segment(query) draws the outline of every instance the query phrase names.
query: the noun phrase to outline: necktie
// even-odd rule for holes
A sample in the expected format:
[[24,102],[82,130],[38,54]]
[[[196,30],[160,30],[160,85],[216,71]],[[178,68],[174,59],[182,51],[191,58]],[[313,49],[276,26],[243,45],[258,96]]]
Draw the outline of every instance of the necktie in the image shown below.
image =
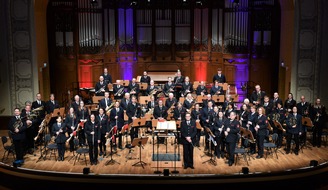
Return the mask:
[[187,125],[190,125],[190,121],[187,121]]
[[38,101],[38,104],[41,105],[41,103],[42,102]]
[[61,124],[59,122],[58,125],[59,129],[61,126]]
[[16,116],[16,120],[19,120],[19,116]]

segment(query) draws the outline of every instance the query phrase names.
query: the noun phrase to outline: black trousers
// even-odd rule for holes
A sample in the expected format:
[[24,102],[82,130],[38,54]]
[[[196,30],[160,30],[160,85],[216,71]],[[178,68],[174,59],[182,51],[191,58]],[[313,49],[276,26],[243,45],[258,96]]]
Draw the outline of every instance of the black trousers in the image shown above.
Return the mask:
[[225,147],[223,142],[223,138],[220,134],[220,136],[216,136],[215,139],[215,140],[217,144],[217,146],[214,146],[215,154],[218,158],[219,157],[224,154],[224,149]]
[[24,148],[25,140],[13,140],[14,145],[15,149],[16,156],[16,160],[23,160],[24,154]]
[[295,145],[295,152],[298,152],[299,150],[300,141],[299,140],[299,134],[295,134],[287,133],[287,147],[286,151],[290,151],[291,147],[291,140],[294,139],[296,147]]
[[314,124],[313,131],[313,146],[321,146],[322,140],[322,138],[323,126],[322,126],[318,123],[315,122]]
[[57,143],[58,152],[58,156],[64,158],[65,148],[65,143]]
[[105,135],[107,134],[101,134],[101,136],[99,146],[100,152],[106,152],[106,146],[105,143],[106,145],[106,140]]
[[258,144],[257,142],[258,148],[258,155],[263,156],[264,154],[264,140],[266,137],[266,135],[257,135],[257,140]]
[[186,144],[185,142],[183,145],[183,153],[184,167],[193,167],[193,150],[194,148],[192,144],[190,143]]
[[228,157],[229,163],[234,163],[234,154],[236,146],[236,142],[227,142],[226,145],[227,151],[229,158]]
[[97,162],[98,156],[98,142],[96,142],[88,141],[89,149],[89,157],[91,162]]

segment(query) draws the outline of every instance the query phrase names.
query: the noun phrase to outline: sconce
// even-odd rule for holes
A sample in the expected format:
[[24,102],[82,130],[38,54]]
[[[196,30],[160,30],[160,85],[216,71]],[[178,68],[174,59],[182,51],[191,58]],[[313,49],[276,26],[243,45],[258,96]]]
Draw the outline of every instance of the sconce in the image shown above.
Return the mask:
[[285,64],[284,61],[281,61],[280,66],[283,68],[285,68],[285,70],[288,70],[288,68]]
[[45,69],[47,66],[47,62],[44,62],[42,67],[40,67],[40,72],[42,72],[44,68]]

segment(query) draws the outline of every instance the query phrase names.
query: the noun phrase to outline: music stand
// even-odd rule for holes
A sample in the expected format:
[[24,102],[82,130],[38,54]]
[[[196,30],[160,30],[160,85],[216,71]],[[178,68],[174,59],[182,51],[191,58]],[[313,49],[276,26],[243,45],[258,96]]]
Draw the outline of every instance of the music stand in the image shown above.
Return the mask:
[[[114,160],[112,156],[114,154],[113,151],[113,147],[112,149],[113,145],[113,140],[111,136],[110,139],[111,137],[110,142],[110,146],[111,152],[109,153],[111,157],[111,159],[106,162],[105,165],[105,166],[109,164],[112,165],[116,164],[120,164],[120,163]],[[116,138],[115,136],[114,138]]]
[[150,101],[150,96],[139,96],[139,102],[142,106],[143,105],[147,104],[148,101]]
[[144,169],[144,165],[147,165],[148,164],[142,161],[142,156],[141,151],[142,145],[145,145],[147,143],[148,139],[148,137],[142,137],[140,138],[134,138],[132,144],[132,146],[137,146],[138,144],[139,148],[139,161],[132,165],[133,166],[142,166]]
[[[302,117],[302,125],[306,126],[308,128],[313,129],[314,126],[312,121],[310,117]],[[305,137],[305,141],[301,146],[300,148],[303,153],[303,148],[310,148],[308,149],[312,150],[311,145],[310,147],[307,143],[307,137]]]
[[215,156],[213,160],[212,145],[212,144],[211,140],[210,140],[212,137],[215,142],[215,139],[213,137],[214,136],[212,132],[209,127],[206,127],[206,131],[207,131],[209,135],[209,139],[207,139],[210,141],[209,144],[209,149],[210,159],[206,161],[203,162],[203,164],[207,162],[209,162],[209,163],[214,165],[214,166],[218,165],[216,163]]
[[55,108],[52,113],[52,117],[51,115],[52,119],[54,117],[58,117],[60,114],[60,108]]
[[[132,127],[138,127],[145,126],[146,124],[146,118],[138,118],[134,120],[133,119]],[[139,133],[140,128],[139,127],[138,133]],[[141,134],[140,136],[142,136]]]

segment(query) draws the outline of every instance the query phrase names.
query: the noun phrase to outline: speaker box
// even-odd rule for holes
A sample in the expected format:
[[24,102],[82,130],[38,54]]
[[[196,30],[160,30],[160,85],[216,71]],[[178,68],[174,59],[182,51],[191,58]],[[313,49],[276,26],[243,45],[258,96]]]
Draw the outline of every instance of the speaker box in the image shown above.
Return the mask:
[[90,172],[90,168],[86,167],[84,168],[83,169],[83,174],[89,174]]
[[318,165],[318,161],[316,160],[311,160],[310,162],[310,166],[316,167]]
[[169,176],[169,172],[170,174],[169,169],[164,169],[163,172],[164,176]]
[[249,168],[247,167],[242,167],[242,173],[245,174],[249,174]]

